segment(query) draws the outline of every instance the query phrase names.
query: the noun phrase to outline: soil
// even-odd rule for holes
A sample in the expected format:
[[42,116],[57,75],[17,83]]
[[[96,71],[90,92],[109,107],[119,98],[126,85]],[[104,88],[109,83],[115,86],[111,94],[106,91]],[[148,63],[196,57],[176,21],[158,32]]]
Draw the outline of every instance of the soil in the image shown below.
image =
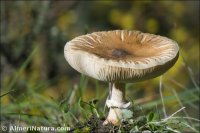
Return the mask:
[[[97,117],[93,115],[94,116],[91,116],[89,120],[85,123],[77,123],[74,127],[70,132],[72,133],[77,132],[95,133],[114,133],[118,131],[119,130],[119,126],[115,126],[111,124],[108,124],[104,126],[103,123],[105,119],[106,118],[97,118]],[[126,122],[122,123],[122,124],[120,128],[124,128],[124,131],[127,131],[128,133],[129,129],[126,124]]]

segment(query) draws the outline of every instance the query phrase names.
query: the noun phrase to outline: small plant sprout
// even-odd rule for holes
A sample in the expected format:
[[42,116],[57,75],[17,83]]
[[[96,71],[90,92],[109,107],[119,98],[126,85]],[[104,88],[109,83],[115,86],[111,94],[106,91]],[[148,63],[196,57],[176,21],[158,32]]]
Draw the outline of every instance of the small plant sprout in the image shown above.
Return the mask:
[[179,53],[179,49],[178,44],[174,41],[165,37],[160,36],[147,33],[143,33],[139,31],[119,30],[110,31],[96,32],[89,34],[84,35],[77,37],[70,41],[65,45],[64,52],[65,57],[68,62],[73,68],[81,73],[94,78],[102,81],[109,82],[109,95],[107,99],[106,104],[109,109],[108,115],[105,121],[104,120],[104,125],[110,123],[116,125],[120,124],[124,117],[123,112],[131,107],[131,103],[126,100],[125,95],[125,83],[129,82],[131,83],[145,80],[154,78],[164,73],[174,65],[178,58]]

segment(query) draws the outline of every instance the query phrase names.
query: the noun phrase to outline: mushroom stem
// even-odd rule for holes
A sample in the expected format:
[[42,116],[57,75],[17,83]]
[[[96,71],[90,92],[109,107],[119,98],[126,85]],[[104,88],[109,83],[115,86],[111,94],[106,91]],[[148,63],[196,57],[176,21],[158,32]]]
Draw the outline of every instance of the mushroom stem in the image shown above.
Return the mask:
[[115,125],[121,124],[120,123],[121,119],[123,119],[122,111],[130,106],[130,102],[127,102],[126,98],[125,100],[125,84],[123,83],[112,83],[112,90],[110,91],[111,93],[111,95],[109,94],[110,95],[106,102],[106,106],[107,105],[109,109],[110,107],[109,112],[107,118],[104,122],[103,124],[105,125],[109,123],[111,123]]

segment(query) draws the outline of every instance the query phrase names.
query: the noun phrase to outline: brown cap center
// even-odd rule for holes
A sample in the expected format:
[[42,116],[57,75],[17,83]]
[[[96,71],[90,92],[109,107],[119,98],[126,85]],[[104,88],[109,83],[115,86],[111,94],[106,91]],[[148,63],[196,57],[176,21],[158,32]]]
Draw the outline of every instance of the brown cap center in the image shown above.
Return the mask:
[[124,57],[128,55],[130,55],[127,51],[120,49],[113,49],[111,54],[112,54],[113,57],[119,58]]

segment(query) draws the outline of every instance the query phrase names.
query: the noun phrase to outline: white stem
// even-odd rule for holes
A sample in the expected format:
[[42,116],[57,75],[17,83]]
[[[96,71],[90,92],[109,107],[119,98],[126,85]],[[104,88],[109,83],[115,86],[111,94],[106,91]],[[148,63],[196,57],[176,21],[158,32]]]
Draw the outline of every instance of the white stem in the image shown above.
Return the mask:
[[125,84],[123,83],[113,83],[112,89],[111,91],[111,95],[110,95],[108,100],[107,98],[106,104],[110,109],[106,120],[105,120],[103,124],[105,125],[109,123],[111,123],[115,125],[116,125],[120,124],[120,120],[123,119],[122,110],[123,109],[125,109],[129,107],[130,106],[130,102],[127,102],[126,98],[125,100]]

